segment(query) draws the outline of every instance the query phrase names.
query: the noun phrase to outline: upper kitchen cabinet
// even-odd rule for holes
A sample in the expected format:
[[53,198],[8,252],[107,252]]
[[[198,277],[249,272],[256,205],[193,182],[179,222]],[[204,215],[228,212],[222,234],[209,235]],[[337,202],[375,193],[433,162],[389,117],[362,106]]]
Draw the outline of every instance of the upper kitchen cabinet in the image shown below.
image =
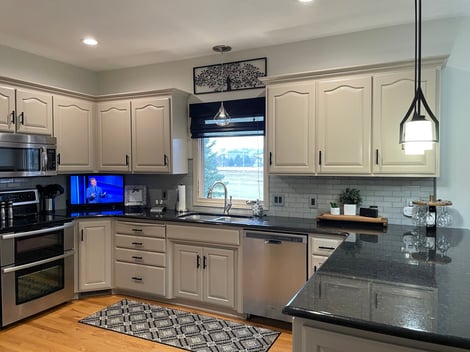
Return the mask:
[[0,131],[23,133],[51,135],[53,131],[52,94],[44,92],[10,87],[0,87]]
[[370,174],[371,170],[370,164],[371,150],[371,120],[372,98],[371,94],[372,86],[372,76],[354,76],[352,77],[342,77],[316,81],[316,88],[317,149],[318,173],[335,174]]
[[267,86],[267,134],[268,146],[267,157],[269,161],[269,172],[275,174],[313,174],[315,171],[315,142],[314,138],[315,134],[315,121],[314,117],[315,109],[315,85],[313,81],[304,81],[285,84]]
[[98,134],[97,139],[97,167],[99,171],[122,172],[126,172],[131,171],[131,113],[129,100],[103,102],[98,104],[97,113],[97,130]]
[[94,104],[89,101],[61,96],[54,96],[54,134],[57,139],[57,150],[58,172],[86,172],[93,171],[94,165],[94,132],[93,118]]
[[119,171],[141,173],[171,173],[176,174],[187,173],[187,94],[176,94],[98,103],[98,170],[103,171]]
[[[399,125],[410,106],[414,95],[414,70],[408,70],[374,75],[373,108],[373,172],[377,174],[389,174],[439,176],[439,144],[434,145],[432,150],[426,151],[424,155],[406,155],[399,142]],[[439,117],[437,77],[440,70],[436,68],[422,69],[422,88],[428,104],[438,119]]]

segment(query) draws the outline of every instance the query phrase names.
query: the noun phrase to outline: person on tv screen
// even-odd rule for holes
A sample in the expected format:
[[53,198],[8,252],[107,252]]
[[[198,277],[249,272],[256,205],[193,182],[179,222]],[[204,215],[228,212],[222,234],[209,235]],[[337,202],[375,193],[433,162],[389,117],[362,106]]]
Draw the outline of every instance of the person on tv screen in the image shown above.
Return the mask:
[[97,185],[97,179],[93,177],[89,179],[90,186],[86,189],[86,194],[87,202],[90,203],[101,203],[103,198],[106,198],[107,193],[103,192],[102,188]]

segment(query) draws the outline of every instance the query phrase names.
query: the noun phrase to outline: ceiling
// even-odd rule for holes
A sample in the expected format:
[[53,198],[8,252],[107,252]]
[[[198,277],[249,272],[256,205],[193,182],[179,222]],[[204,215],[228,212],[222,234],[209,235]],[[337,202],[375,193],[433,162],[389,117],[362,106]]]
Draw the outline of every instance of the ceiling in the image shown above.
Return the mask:
[[[311,3],[301,3],[296,0],[46,0],[0,0],[0,44],[91,70],[100,71],[200,57],[214,54],[211,49],[213,45],[224,44],[232,46],[234,51],[238,51],[388,26],[414,22],[414,0],[315,0]],[[423,0],[423,20],[470,15],[470,0]],[[100,43],[95,47],[86,47],[80,40],[87,36],[94,36]]]

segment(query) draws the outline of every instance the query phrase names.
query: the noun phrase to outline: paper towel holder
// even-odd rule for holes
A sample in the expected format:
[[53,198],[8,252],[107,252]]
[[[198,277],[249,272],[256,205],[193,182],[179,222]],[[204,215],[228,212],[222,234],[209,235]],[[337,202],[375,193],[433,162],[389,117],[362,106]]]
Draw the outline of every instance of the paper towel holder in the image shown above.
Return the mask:
[[185,212],[187,211],[186,204],[186,186],[182,184],[179,184],[176,191],[176,211],[179,212]]

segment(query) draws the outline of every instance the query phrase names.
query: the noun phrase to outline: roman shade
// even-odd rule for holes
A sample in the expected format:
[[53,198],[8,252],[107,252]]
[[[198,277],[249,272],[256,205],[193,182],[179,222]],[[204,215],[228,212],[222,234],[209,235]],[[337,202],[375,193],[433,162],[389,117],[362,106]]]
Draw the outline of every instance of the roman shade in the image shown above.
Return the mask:
[[191,133],[191,138],[219,137],[230,136],[242,136],[265,135],[265,97],[254,98],[224,101],[225,108],[230,115],[230,124],[226,126],[220,126],[216,124],[214,117],[220,106],[220,102],[198,103],[189,105],[189,115],[191,119],[191,123],[190,127]]

